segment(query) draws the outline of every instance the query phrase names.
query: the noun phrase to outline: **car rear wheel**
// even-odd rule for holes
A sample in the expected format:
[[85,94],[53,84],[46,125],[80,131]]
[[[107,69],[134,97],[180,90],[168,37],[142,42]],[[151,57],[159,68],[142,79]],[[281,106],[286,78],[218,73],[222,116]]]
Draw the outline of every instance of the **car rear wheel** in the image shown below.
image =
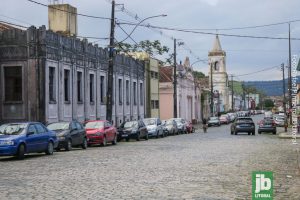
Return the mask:
[[21,144],[18,149],[16,156],[17,158],[21,160],[24,159],[25,155],[25,145],[23,144]]
[[259,132],[258,130],[258,134],[261,134],[260,130]]
[[276,131],[274,131],[273,134],[276,135]]
[[88,139],[84,138],[83,142],[81,146],[82,146],[82,149],[87,149],[88,143],[87,145],[87,140]]
[[54,146],[52,142],[49,142],[47,148],[45,152],[47,155],[52,155],[54,150]]
[[69,139],[67,142],[66,146],[65,144],[65,150],[67,151],[71,151],[72,149],[72,141]]
[[117,135],[115,133],[114,140],[112,142],[113,145],[116,145],[117,143]]
[[251,133],[253,134],[251,135],[255,135],[255,131]]

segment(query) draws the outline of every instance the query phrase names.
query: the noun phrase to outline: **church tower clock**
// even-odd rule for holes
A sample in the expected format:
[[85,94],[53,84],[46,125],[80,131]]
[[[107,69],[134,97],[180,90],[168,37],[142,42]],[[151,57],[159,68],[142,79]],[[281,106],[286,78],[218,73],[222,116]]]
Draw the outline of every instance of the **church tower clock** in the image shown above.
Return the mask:
[[[228,79],[228,75],[226,71],[226,52],[222,50],[220,42],[218,35],[216,35],[216,36],[212,50],[210,51],[208,55],[209,71],[209,83],[211,88],[211,74],[212,74],[212,82],[214,94],[214,113],[219,112],[228,111],[229,107],[229,96]],[[212,69],[212,73],[211,73],[211,69]]]

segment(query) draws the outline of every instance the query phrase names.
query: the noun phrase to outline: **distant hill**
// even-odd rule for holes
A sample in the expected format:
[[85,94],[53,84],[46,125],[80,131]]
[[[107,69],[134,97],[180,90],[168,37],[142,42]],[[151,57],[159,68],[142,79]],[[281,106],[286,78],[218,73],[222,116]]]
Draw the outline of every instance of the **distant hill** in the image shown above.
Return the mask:
[[[282,80],[276,80],[272,81],[251,81],[245,82],[243,83],[247,86],[252,86],[258,89],[259,90],[263,91],[267,96],[281,96],[283,93],[283,85]],[[288,79],[285,79],[286,87],[286,93],[288,90],[287,91],[288,84]],[[300,76],[297,76],[297,83],[300,83]]]

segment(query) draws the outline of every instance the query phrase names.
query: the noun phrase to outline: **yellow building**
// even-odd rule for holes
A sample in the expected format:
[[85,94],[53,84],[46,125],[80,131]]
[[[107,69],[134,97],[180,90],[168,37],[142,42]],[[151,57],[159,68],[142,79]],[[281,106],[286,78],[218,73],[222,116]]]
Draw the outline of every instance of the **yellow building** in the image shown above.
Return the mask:
[[157,59],[150,57],[148,53],[142,52],[136,52],[134,53],[130,53],[131,55],[137,59],[142,60],[144,61],[145,65],[145,116],[146,118],[155,117],[160,117],[159,98],[159,70],[162,62]]

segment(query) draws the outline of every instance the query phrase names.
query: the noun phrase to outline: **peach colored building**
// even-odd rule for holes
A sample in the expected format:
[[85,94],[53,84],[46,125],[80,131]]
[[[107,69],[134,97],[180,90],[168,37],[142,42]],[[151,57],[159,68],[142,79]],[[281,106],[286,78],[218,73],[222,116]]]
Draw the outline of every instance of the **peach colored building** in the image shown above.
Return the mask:
[[[199,87],[195,87],[195,83],[193,75],[193,70],[190,65],[189,58],[187,57],[183,65],[181,64],[177,66],[177,105],[178,117],[183,118],[189,121],[195,120],[200,122],[201,117],[200,113],[201,109],[201,93]],[[173,72],[173,67],[171,66],[160,67],[160,82],[159,86],[160,100],[160,115],[161,119],[165,120],[173,117]]]

